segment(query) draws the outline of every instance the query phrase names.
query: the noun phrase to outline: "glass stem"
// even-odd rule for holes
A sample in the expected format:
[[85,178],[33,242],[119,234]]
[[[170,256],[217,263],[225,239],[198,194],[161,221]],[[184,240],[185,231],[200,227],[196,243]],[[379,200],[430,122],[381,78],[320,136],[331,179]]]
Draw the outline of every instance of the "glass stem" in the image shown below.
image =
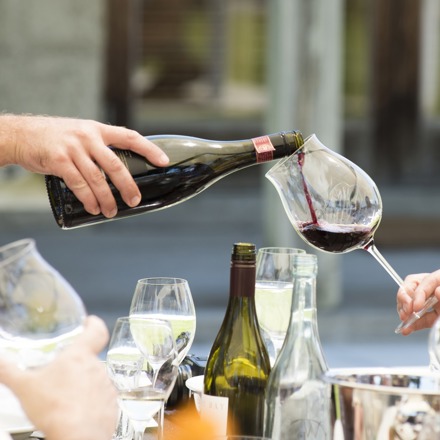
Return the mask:
[[145,429],[145,427],[143,423],[140,423],[136,421],[132,421],[132,425],[134,429],[134,435],[133,439],[136,440],[143,440]]
[[389,264],[376,247],[373,238],[369,243],[364,246],[363,249],[370,253],[382,266],[391,277],[397,283],[400,288],[404,284],[402,279]]
[[159,411],[157,423],[158,423],[158,440],[163,440],[164,428],[164,418],[165,406],[165,402],[162,402],[161,408]]

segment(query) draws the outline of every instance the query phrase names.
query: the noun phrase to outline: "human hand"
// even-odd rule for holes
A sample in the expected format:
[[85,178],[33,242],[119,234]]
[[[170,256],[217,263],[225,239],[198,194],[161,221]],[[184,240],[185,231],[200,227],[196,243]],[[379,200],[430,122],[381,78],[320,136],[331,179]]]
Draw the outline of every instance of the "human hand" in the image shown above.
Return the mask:
[[[409,318],[413,313],[421,310],[429,297],[434,294],[440,300],[440,270],[430,273],[422,273],[409,275],[405,278],[403,286],[398,290],[397,297],[397,311],[401,320],[403,321]],[[432,327],[440,312],[440,302],[434,308],[433,312],[427,313],[419,319],[412,325],[401,332],[402,335],[408,335],[415,331]]]
[[0,133],[6,129],[10,132],[8,145],[12,150],[9,155],[3,154],[3,164],[12,163],[17,164],[33,172],[56,175],[61,178],[83,204],[86,211],[96,215],[100,213],[109,218],[114,217],[117,212],[116,202],[101,170],[102,169],[119,191],[124,201],[130,206],[137,206],[141,199],[140,191],[129,172],[117,156],[108,147],[109,145],[122,149],[130,150],[144,156],[156,166],[165,166],[170,161],[160,148],[135,131],[124,128],[104,124],[91,120],[38,116],[2,115],[0,119]]
[[118,412],[116,391],[111,383],[104,366],[96,355],[105,347],[108,340],[108,332],[103,321],[95,316],[90,316],[86,319],[83,332],[50,363],[40,368],[25,370],[18,369],[14,363],[0,357],[0,381],[12,390],[19,400],[28,417],[38,430],[43,431],[47,440],[110,440],[116,427]]

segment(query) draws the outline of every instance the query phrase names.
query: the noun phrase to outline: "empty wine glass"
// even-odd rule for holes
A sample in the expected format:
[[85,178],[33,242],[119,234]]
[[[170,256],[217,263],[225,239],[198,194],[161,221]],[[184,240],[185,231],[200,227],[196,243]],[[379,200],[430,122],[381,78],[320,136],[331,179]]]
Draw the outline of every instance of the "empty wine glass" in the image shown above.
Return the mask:
[[187,354],[191,346],[194,339],[196,327],[196,317],[194,303],[188,283],[185,279],[170,277],[151,277],[142,279],[137,282],[130,309],[130,316],[160,319],[168,321],[171,325],[178,353],[178,362],[181,363]]
[[[163,410],[164,404],[172,390],[178,373],[177,354],[174,343],[166,360],[158,371],[152,370],[146,362],[143,353],[145,349],[145,342],[151,329],[151,323],[149,319],[137,318],[133,320],[128,317],[119,317],[116,322],[109,345],[106,359],[108,373],[118,391],[118,400],[121,408],[131,420],[134,431],[134,440],[142,440],[146,428],[151,425],[154,416],[159,413],[158,424],[158,437],[162,439],[163,431]],[[156,344],[162,343],[156,339]]]
[[258,321],[268,350],[271,366],[273,366],[283,344],[289,324],[291,312],[290,313],[293,290],[292,256],[301,253],[305,253],[305,250],[296,248],[284,247],[265,247],[258,250],[256,262],[256,278],[255,299]]
[[[137,346],[151,367],[153,372],[153,379],[152,383],[155,387],[157,378],[160,368],[168,361],[173,360],[176,356],[176,348],[171,326],[168,321],[151,318],[138,318],[134,316],[130,318],[132,334]],[[139,326],[136,325],[139,319]]]
[[[343,253],[359,249],[367,251],[377,260],[398,285],[402,286],[403,281],[378,250],[374,241],[374,234],[378,227],[382,217],[382,202],[377,186],[365,172],[349,160],[327,148],[317,139],[316,135],[312,135],[306,141],[301,149],[295,154],[279,162],[267,172],[266,176],[276,188],[291,223],[302,239],[312,246],[322,251],[334,253]],[[411,324],[403,321],[395,330],[399,332]],[[417,318],[422,315],[419,311]]]
[[86,315],[85,308],[79,296],[72,287],[40,254],[33,239],[24,239],[0,247],[0,350],[2,354],[9,356],[21,367],[34,367],[46,363],[52,359],[58,350],[71,341],[74,336],[81,332],[84,319]]

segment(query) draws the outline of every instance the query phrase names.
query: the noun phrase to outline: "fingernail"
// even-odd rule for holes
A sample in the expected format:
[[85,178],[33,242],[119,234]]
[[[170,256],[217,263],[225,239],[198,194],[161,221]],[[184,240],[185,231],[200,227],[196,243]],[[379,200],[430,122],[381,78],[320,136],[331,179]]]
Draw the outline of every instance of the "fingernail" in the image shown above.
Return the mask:
[[403,312],[406,314],[407,314],[407,306],[404,304],[402,307]]
[[111,218],[115,217],[117,213],[117,208],[115,208],[109,211],[108,212],[106,216],[106,217]]
[[95,215],[101,214],[99,213],[101,212],[99,208],[100,207],[95,206],[97,207],[94,207],[89,210],[90,214]]
[[135,207],[133,206],[137,206],[140,203],[141,199],[141,197],[140,196],[136,196],[132,198],[130,202],[130,206]]
[[165,165],[169,163],[169,159],[167,155],[164,153],[162,153],[159,157],[158,159],[161,164]]

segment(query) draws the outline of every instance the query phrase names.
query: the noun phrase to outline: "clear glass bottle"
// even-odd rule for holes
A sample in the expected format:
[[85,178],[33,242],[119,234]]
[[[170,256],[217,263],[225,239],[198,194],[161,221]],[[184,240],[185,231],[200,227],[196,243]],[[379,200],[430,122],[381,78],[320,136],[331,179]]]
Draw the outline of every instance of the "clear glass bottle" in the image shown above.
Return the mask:
[[316,308],[316,291],[317,259],[316,255],[308,254],[299,254],[292,257],[293,270],[293,292],[290,323],[284,344],[270,375],[266,391],[265,420],[265,436],[279,440],[303,439],[324,440],[331,440],[331,392],[330,385],[323,381],[323,376],[328,369],[319,338]]
[[250,139],[231,141],[209,140],[186,136],[170,135],[160,135],[147,137],[168,155],[170,162],[167,167],[157,167],[148,162],[145,158],[130,151],[112,148],[130,172],[138,186],[142,196],[140,204],[135,207],[129,207],[122,199],[118,190],[109,182],[110,187],[117,203],[118,213],[113,219],[109,219],[101,214],[95,215],[86,212],[82,204],[60,178],[55,176],[46,176],[46,186],[51,207],[58,225],[64,229],[79,227],[163,209],[184,201],[203,191],[212,184],[231,173],[250,166],[289,156],[295,153],[304,143],[302,135],[297,130],[272,134]]
[[256,245],[245,243],[238,243],[234,245],[231,261],[230,292],[229,301],[223,322],[211,349],[204,374],[204,392],[201,405],[202,417],[208,417],[217,424],[217,435],[233,434],[261,436],[263,432],[265,392],[270,371],[270,361],[259,328],[255,304]]

